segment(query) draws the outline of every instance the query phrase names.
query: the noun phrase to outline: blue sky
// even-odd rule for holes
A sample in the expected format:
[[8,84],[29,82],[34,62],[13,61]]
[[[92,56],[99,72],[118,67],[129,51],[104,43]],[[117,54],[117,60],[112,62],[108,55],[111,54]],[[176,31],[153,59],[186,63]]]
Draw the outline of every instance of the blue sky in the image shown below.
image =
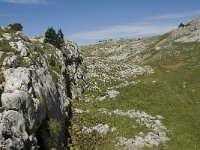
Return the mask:
[[62,29],[66,39],[69,39],[74,41],[81,45],[92,43],[105,39],[131,38],[144,37],[161,34],[169,31],[177,27],[180,22],[186,22],[199,16],[200,16],[200,0],[0,0],[0,26],[6,25],[11,23],[20,22],[24,27],[24,33],[27,35],[43,35],[48,27],[52,26],[56,29]]

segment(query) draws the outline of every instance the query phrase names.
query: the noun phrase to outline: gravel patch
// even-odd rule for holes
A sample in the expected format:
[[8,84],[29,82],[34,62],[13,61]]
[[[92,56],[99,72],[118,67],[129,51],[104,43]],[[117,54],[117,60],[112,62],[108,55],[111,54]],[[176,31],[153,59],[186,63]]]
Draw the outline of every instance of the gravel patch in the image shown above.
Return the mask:
[[141,125],[145,126],[150,129],[151,129],[151,132],[150,132],[145,135],[141,132],[140,131],[139,135],[132,138],[120,137],[116,138],[119,140],[120,144],[126,146],[127,149],[132,150],[144,147],[151,147],[158,146],[161,144],[165,144],[169,139],[166,134],[167,130],[168,131],[166,127],[164,126],[160,120],[164,119],[161,115],[152,116],[144,112],[137,111],[133,110],[130,110],[125,112],[121,110],[116,109],[116,110],[109,112],[106,108],[102,108],[98,110],[100,112],[107,115],[115,115],[124,116],[128,117],[132,119],[136,119],[136,122],[140,124]]
[[110,98],[114,98],[119,94],[121,93],[118,91],[113,90],[109,90],[108,92],[107,90],[108,95]]
[[75,113],[83,114],[81,113],[89,113],[89,110],[84,110],[76,108],[74,109]]
[[115,55],[108,58],[112,60],[118,61],[126,59],[128,59],[128,57],[129,53],[123,53],[119,55]]
[[120,92],[119,91],[113,90],[108,90],[105,96],[99,97],[98,99],[99,101],[103,101],[107,99],[108,98],[114,99],[116,97],[118,97],[116,96],[120,94]]
[[107,134],[110,130],[110,132],[114,132],[117,131],[117,128],[114,127],[110,128],[108,124],[99,124],[93,127],[89,127],[83,126],[82,130],[87,133],[90,133],[94,131],[98,132],[100,134]]
[[11,39],[11,35],[9,33],[5,33],[1,35],[7,40],[10,40]]
[[191,32],[193,33],[188,36],[185,36],[180,38],[174,41],[177,42],[196,42],[194,41],[199,42],[200,42],[200,28],[198,29],[197,29],[193,32]]

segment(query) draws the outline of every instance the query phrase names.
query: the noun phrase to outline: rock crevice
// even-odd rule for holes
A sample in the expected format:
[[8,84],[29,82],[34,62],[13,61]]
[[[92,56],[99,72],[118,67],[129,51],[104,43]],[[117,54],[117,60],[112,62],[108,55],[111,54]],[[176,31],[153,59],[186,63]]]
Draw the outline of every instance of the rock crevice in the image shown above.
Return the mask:
[[[40,149],[50,149],[54,148],[59,149],[63,149],[67,147],[68,136],[67,131],[68,122],[70,118],[71,110],[71,98],[76,98],[82,93],[84,84],[83,80],[84,76],[83,69],[84,65],[81,60],[77,65],[77,60],[81,57],[78,51],[77,45],[68,41],[65,42],[65,46],[60,50],[49,44],[44,44],[41,39],[35,38],[30,39],[19,33],[9,33],[9,28],[5,28],[1,31],[13,38],[6,39],[10,45],[9,53],[0,47],[1,51],[5,51],[5,58],[1,60],[2,65],[1,69],[2,79],[0,90],[0,94],[1,98],[0,103],[0,149],[21,149],[26,150],[33,149],[31,150]],[[14,61],[11,59],[15,58]]]

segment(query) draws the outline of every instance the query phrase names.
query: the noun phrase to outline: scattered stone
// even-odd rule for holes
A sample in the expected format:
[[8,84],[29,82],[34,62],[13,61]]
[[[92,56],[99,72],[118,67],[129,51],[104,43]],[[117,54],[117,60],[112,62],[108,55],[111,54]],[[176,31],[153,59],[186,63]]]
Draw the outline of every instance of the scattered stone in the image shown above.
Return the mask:
[[91,127],[85,127],[84,125],[82,130],[85,132],[90,133],[94,131],[96,131],[100,134],[107,134],[107,133],[109,130],[109,125],[107,124],[98,124],[97,126]]
[[119,94],[121,93],[118,91],[113,90],[109,90],[108,92],[107,90],[108,95],[110,98],[114,98]]
[[5,33],[1,35],[7,40],[10,40],[11,39],[11,35],[9,33]]
[[90,111],[88,110],[84,110],[76,108],[74,109],[75,113],[83,114],[81,113],[88,113]]
[[163,119],[163,117],[159,115],[158,115],[154,117],[150,115],[146,114],[148,113],[132,110],[130,110],[126,112],[124,112],[121,110],[116,109],[116,110],[110,112],[109,113],[107,109],[103,108],[102,108],[98,110],[100,112],[107,115],[113,115],[126,116],[132,119],[136,119],[136,122],[140,124],[141,125],[143,125],[152,130],[152,131],[146,134],[146,135],[141,132],[140,131],[139,135],[134,138],[130,138],[120,137],[118,138],[120,143],[123,145],[125,145],[130,150],[138,148],[147,147],[159,146],[161,144],[165,144],[169,139],[166,134],[167,130],[167,128],[163,125],[159,119]]
[[27,57],[28,52],[29,50],[28,49],[22,41],[21,40],[17,42],[9,42],[9,43],[12,48],[13,49],[17,52],[21,54],[19,55],[22,57]]
[[113,127],[112,129],[111,127],[111,132],[113,132],[117,131],[117,128]]
[[99,101],[103,101],[106,100],[107,96],[102,96],[104,97],[100,97],[99,100]]
[[129,53],[123,53],[119,55],[115,55],[108,58],[111,59],[112,62],[113,60],[116,61],[120,61],[128,58]]
[[200,28],[198,28],[198,29],[193,31],[190,35],[182,37],[176,40],[175,42],[186,42],[184,43],[191,42],[200,42]]
[[11,56],[9,56],[5,58],[3,62],[3,66],[7,66],[5,65],[10,66],[17,67],[18,65],[18,57],[15,55]]

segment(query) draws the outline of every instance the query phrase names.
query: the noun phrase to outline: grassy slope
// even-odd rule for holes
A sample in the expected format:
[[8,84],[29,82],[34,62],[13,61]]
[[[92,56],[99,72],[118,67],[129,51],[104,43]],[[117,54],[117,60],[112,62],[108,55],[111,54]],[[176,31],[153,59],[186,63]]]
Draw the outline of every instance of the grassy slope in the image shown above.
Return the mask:
[[[140,126],[135,122],[127,118],[112,117],[99,114],[96,110],[99,108],[106,108],[109,110],[119,109],[126,110],[134,109],[147,112],[149,114],[154,115],[158,114],[164,116],[163,124],[169,129],[168,136],[170,140],[167,144],[153,149],[171,149],[176,150],[178,149],[183,150],[200,149],[200,81],[200,43],[195,42],[187,43],[172,43],[172,45],[166,49],[161,49],[160,51],[156,51],[154,47],[158,42],[168,37],[168,34],[159,37],[145,40],[143,41],[150,41],[154,39],[153,43],[146,51],[141,53],[141,55],[150,54],[150,57],[146,58],[145,63],[153,67],[155,73],[150,75],[143,75],[136,78],[130,76],[126,80],[133,81],[141,81],[136,84],[119,88],[120,93],[114,100],[108,99],[105,101],[99,101],[94,99],[98,96],[102,96],[106,88],[118,83],[117,81],[112,81],[99,87],[102,90],[92,90],[86,91],[85,95],[83,95],[82,99],[89,99],[93,95],[93,100],[89,102],[79,101],[75,102],[74,107],[90,110],[91,114],[73,114],[77,117],[71,122],[75,124],[77,118],[81,119],[81,124],[92,126],[101,123],[108,123],[118,128],[118,132],[114,134],[110,133],[100,138],[95,138],[91,141],[87,141],[93,145],[93,149],[114,149],[113,145],[117,144],[116,137],[123,135],[126,137],[133,137],[141,131],[145,133],[149,130],[144,127]],[[83,49],[83,53],[87,58],[91,52],[96,50],[93,48],[95,47]],[[179,55],[166,55],[165,51],[174,51],[176,50],[180,51]],[[105,44],[99,44],[94,48],[98,49],[105,46]],[[157,55],[161,55],[163,59],[151,59]],[[89,147],[85,146],[80,149],[91,149]],[[96,79],[91,79],[97,82],[101,82]],[[87,137],[83,133],[83,138]],[[127,43],[132,41],[130,39]],[[112,65],[113,61],[109,64]],[[101,135],[95,135],[96,137]],[[119,147],[115,149],[121,149]],[[126,63],[124,62],[118,62],[121,63]]]

